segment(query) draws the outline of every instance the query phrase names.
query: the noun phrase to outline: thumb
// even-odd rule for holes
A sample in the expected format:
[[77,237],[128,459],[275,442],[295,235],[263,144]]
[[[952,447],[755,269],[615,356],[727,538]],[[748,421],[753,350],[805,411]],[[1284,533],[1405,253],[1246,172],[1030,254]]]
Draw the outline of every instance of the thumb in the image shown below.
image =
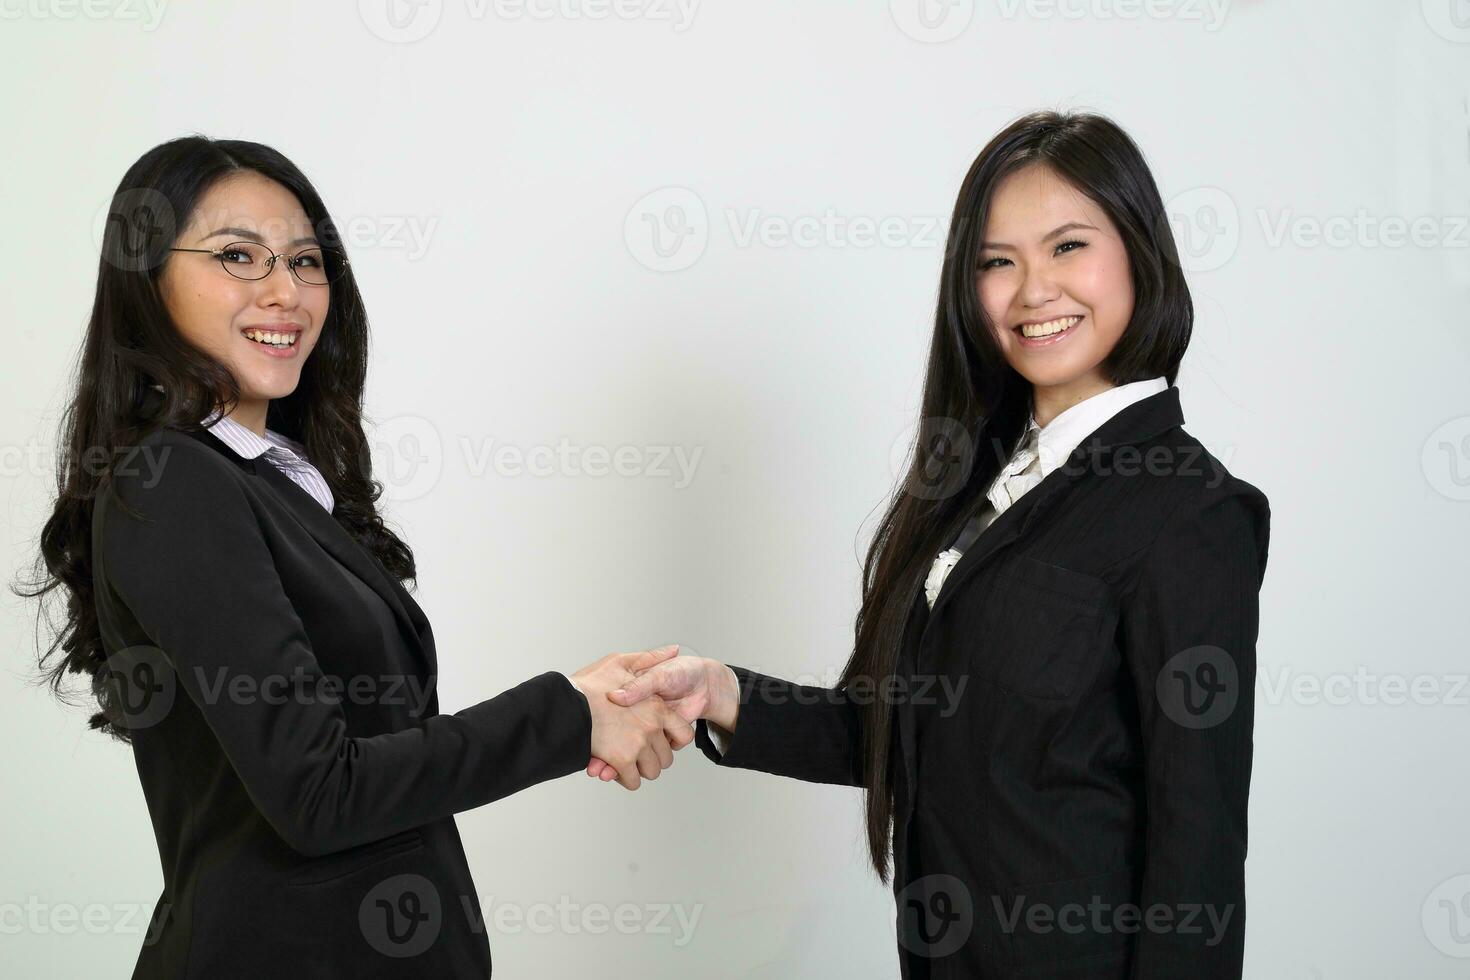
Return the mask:
[[607,697],[615,703],[625,707],[636,704],[657,693],[659,689],[659,676],[657,671],[641,675],[635,678],[621,688],[608,692]]

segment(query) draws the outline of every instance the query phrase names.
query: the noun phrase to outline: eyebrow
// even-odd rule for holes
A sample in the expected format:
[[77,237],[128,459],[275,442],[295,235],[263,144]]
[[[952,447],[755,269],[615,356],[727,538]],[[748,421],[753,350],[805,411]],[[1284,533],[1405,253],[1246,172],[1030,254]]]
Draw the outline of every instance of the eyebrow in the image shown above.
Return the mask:
[[[263,244],[263,239],[256,233],[247,229],[232,227],[224,227],[200,238],[201,242],[214,237],[225,235],[229,235]],[[291,246],[303,244],[314,244],[318,240],[313,236],[306,236],[294,239],[287,244]]]
[[[1077,222],[1069,222],[1058,227],[1043,237],[1041,241],[1046,242],[1069,231],[1080,229],[1097,230],[1093,225]],[[990,249],[1013,250],[1013,246],[1003,243],[982,242],[981,248]]]

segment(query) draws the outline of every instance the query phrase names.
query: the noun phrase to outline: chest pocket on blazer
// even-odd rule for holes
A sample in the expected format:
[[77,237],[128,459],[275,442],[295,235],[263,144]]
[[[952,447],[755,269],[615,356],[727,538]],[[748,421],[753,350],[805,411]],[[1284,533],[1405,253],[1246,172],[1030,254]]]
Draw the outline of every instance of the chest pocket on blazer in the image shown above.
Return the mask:
[[1108,603],[1108,586],[1100,578],[1028,557],[1021,557],[998,569],[988,603],[992,607],[983,641],[986,655],[995,659],[997,685],[1019,694],[1046,699],[1065,699],[1072,694],[1090,651],[1100,642]]

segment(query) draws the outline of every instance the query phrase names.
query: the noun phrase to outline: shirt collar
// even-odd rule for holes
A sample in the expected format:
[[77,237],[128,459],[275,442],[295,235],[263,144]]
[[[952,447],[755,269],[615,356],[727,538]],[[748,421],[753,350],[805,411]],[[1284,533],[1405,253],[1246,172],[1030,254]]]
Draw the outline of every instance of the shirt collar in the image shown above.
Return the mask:
[[[1044,427],[1038,425],[1033,412],[1029,417],[1021,445],[1025,446],[1027,439],[1036,438],[1039,446],[1039,468],[1042,479],[1065,463],[1075,448],[1088,436],[1119,411],[1131,404],[1167,389],[1170,385],[1162,375],[1153,378],[1115,386],[1081,401],[1060,413]],[[1018,472],[1030,463],[1031,453],[1021,453],[1010,461],[1000,474],[1000,479]]]
[[[271,429],[266,429],[264,438],[242,424],[227,416],[217,416],[217,410],[205,416],[200,422],[210,433],[218,438],[243,458],[254,460],[275,449],[277,456],[284,455],[304,460],[305,446]],[[153,384],[153,388],[162,391],[162,385]]]
[[228,445],[244,458],[255,459],[269,452],[301,459],[304,446],[268,428],[263,438],[247,427],[226,416],[213,421],[208,416],[202,423],[210,432]]

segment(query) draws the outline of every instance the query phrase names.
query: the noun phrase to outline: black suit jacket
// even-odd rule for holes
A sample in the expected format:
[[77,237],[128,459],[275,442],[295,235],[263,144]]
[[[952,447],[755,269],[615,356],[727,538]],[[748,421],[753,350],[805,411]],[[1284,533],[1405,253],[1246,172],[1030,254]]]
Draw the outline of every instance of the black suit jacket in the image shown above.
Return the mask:
[[[1091,980],[1237,980],[1241,975],[1258,596],[1267,560],[1270,506],[1260,490],[1234,477],[1184,429],[1177,388],[1171,387],[1119,410],[1078,446],[1071,458],[999,516],[953,567],[931,612],[921,591],[915,595],[890,701],[897,716],[890,757],[897,776],[894,861],[900,960],[905,978],[1087,978]],[[700,723],[696,742],[717,763],[828,783],[863,785],[862,719],[855,701],[874,692],[799,686],[737,666],[742,699],[737,728],[723,758]]]
[[[564,675],[550,671],[452,715],[441,715],[433,687],[438,670],[431,625],[408,592],[308,494],[267,461],[244,459],[211,434],[163,429],[125,455],[95,502],[92,532],[96,603],[114,685],[134,730],[132,745],[161,860],[164,886],[133,975],[136,979],[489,977],[490,949],[471,874],[452,815],[584,767],[590,756],[590,707]],[[136,519],[118,506],[120,499],[141,513]]]

